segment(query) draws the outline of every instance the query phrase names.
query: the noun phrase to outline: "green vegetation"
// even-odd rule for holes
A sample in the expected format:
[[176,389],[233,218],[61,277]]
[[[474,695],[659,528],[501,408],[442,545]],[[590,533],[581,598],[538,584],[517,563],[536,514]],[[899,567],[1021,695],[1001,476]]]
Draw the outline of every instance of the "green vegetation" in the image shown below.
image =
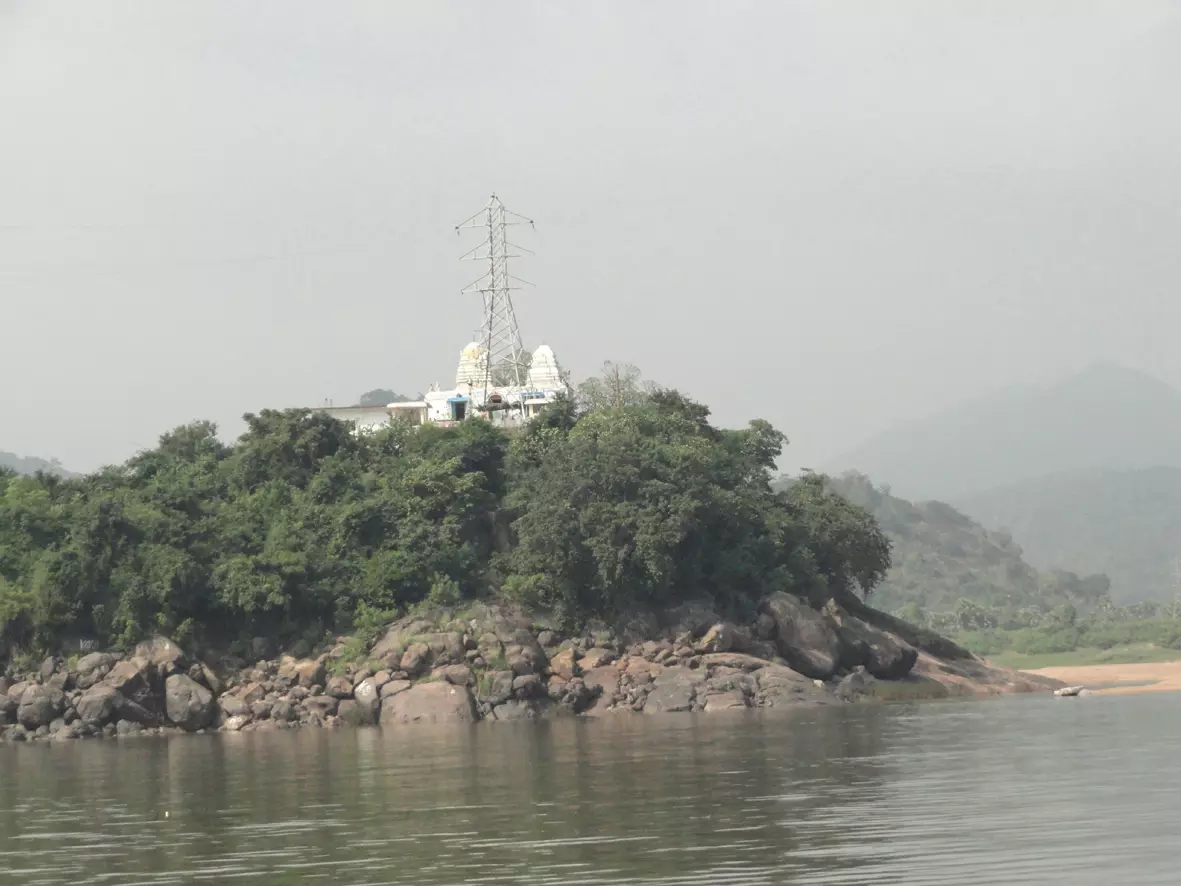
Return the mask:
[[1067,652],[1035,654],[1024,654],[1011,651],[989,656],[989,660],[995,664],[1022,670],[1032,670],[1049,667],[1096,665],[1101,664],[1124,664],[1173,661],[1181,659],[1181,650],[1147,644],[1135,644],[1104,649],[1089,647],[1081,647]]
[[785,438],[760,420],[741,431],[711,427],[707,408],[669,390],[646,391],[627,374],[589,386],[613,392],[606,402],[562,400],[513,438],[478,420],[448,428],[393,425],[375,434],[357,434],[329,416],[300,410],[246,416],[247,430],[232,447],[218,441],[213,424],[201,422],[176,429],[126,464],[78,479],[0,473],[0,655],[51,648],[80,636],[123,647],[156,630],[188,642],[228,645],[262,635],[289,642],[335,630],[371,631],[392,614],[426,601],[448,605],[501,593],[550,609],[560,618],[608,617],[628,608],[670,605],[691,598],[712,597],[722,609],[742,610],[767,593],[783,590],[818,599],[869,594],[889,566],[888,545],[870,516],[810,477],[773,492],[769,475]]
[[1181,647],[1181,612],[1150,601],[1120,607],[1111,600],[1107,577],[1101,574],[1082,577],[1068,571],[1039,572],[1024,561],[1021,550],[1006,532],[989,531],[942,502],[912,503],[893,496],[887,487],[875,487],[865,475],[852,473],[827,481],[830,488],[873,515],[892,545],[892,565],[875,594],[875,605],[905,620],[948,636],[975,653],[991,656],[1006,654],[1023,656],[1065,653],[1081,649],[1107,650],[1145,643],[1174,658]]
[[379,388],[368,391],[360,396],[358,403],[363,406],[383,406],[395,402],[401,402],[414,398],[409,398],[390,389],[385,389]]
[[1019,540],[1028,560],[1042,569],[1068,565],[1074,569],[1106,573],[1111,577],[1113,598],[1123,603],[1146,599],[1171,600],[1177,589],[1176,562],[1181,553],[1181,468],[1157,467],[1138,470],[1092,470],[1052,475],[1017,484],[1010,484],[957,500],[957,506],[987,526],[1008,529]]

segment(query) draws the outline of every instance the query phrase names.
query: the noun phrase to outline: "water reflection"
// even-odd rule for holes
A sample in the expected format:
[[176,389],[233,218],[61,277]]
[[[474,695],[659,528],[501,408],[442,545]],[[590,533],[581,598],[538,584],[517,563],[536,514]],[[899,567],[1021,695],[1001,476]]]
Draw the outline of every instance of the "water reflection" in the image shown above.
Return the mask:
[[[782,883],[1164,883],[1172,831],[1161,826],[1181,810],[1173,792],[1160,790],[1163,771],[1175,772],[1171,743],[1181,725],[1177,701],[1125,696],[1068,706],[1031,700],[945,705],[829,708],[810,711],[614,718],[511,724],[186,737],[0,747],[0,867],[19,882],[153,884],[205,882],[387,884],[529,883],[533,884]],[[1060,833],[1062,821],[1072,823],[1080,839]]]

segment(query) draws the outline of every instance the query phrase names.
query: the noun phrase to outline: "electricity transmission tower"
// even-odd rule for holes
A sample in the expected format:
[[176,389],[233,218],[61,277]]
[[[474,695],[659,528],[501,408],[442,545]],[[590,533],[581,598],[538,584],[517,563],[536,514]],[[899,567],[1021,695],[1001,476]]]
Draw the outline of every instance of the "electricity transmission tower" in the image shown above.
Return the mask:
[[499,382],[523,387],[526,383],[528,370],[528,353],[524,350],[513,306],[511,292],[520,288],[517,284],[534,285],[509,273],[508,260],[532,252],[509,242],[506,231],[509,226],[524,224],[534,225],[532,220],[507,210],[494,193],[486,206],[466,221],[456,226],[457,233],[464,228],[482,229],[485,233],[483,241],[460,259],[487,262],[488,269],[483,275],[463,290],[464,293],[479,292],[483,300],[483,325],[474,337],[485,350],[484,382],[485,394]]

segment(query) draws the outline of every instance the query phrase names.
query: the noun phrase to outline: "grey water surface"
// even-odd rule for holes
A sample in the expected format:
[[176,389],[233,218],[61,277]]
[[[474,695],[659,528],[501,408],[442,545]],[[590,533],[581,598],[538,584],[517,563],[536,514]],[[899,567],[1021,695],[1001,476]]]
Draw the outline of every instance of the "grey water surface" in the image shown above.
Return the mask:
[[1176,884],[1181,876],[1181,694],[1149,694],[1060,700],[1044,695],[991,701],[845,707],[778,713],[634,716],[511,724],[193,736],[0,746],[0,882],[17,884],[417,884],[563,884],[1098,884]]

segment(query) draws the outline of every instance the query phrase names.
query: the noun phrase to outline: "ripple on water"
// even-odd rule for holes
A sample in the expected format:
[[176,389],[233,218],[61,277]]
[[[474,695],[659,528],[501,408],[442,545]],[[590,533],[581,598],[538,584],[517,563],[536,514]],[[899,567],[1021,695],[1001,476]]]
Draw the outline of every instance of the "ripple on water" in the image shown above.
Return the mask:
[[1174,823],[1181,816],[1174,737],[1181,733],[1181,706],[1169,694],[1098,697],[1073,706],[1033,697],[980,703],[849,707],[787,715],[627,717],[586,722],[487,724],[468,730],[418,728],[258,735],[181,737],[173,740],[0,747],[0,870],[15,883],[157,886],[185,883],[315,884],[524,884],[552,886],[699,884],[1141,884],[1175,884]]

